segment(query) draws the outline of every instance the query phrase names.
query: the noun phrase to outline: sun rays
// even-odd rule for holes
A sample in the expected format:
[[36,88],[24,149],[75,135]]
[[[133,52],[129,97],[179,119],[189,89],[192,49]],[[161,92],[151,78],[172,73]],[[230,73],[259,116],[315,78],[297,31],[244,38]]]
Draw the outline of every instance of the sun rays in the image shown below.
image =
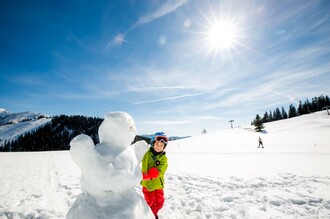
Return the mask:
[[199,36],[198,42],[199,48],[204,54],[209,55],[213,55],[213,57],[221,57],[223,61],[229,59],[234,63],[233,56],[235,54],[241,55],[240,49],[245,48],[250,49],[243,42],[245,36],[244,32],[247,28],[243,26],[243,22],[241,17],[239,13],[235,16],[231,10],[224,10],[223,6],[218,9],[211,7],[208,13],[199,11],[202,16],[200,20],[196,22],[201,29],[197,32]]

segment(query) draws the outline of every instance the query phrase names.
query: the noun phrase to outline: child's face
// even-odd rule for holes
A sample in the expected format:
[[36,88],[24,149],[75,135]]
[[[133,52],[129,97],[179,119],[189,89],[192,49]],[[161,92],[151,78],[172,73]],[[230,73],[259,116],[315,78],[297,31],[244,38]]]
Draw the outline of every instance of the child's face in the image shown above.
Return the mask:
[[162,152],[164,150],[164,146],[165,146],[164,142],[159,141],[155,141],[154,146],[154,150],[157,152]]

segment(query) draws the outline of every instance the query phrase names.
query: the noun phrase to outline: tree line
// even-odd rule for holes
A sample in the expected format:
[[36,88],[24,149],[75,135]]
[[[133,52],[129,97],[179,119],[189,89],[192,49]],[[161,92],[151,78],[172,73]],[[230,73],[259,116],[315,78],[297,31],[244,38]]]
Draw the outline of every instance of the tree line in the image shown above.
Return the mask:
[[[50,122],[39,128],[35,130],[25,133],[14,140],[5,141],[2,147],[0,147],[0,152],[9,152],[32,151],[45,151],[68,150],[70,149],[70,143],[73,138],[80,134],[85,134],[91,137],[95,144],[99,143],[98,129],[104,119],[93,117],[59,115],[61,116],[54,116]],[[136,141],[145,140],[149,144],[151,139],[143,136],[136,135],[135,140],[131,143],[135,143]]]
[[320,95],[322,96],[312,98],[312,100],[311,101],[307,99],[303,102],[301,101],[300,100],[297,108],[292,104],[289,105],[289,107],[288,111],[285,111],[284,107],[281,107],[281,109],[277,108],[273,111],[270,110],[269,112],[266,111],[262,118],[258,113],[255,118],[251,123],[251,125],[255,125],[256,126],[255,130],[260,132],[262,128],[263,130],[263,123],[271,122],[294,117],[319,111],[323,110],[325,107],[329,107],[330,105],[330,100],[328,96]]
[[59,116],[54,116],[50,122],[41,127],[37,129],[23,134],[16,139],[4,142],[2,147],[0,147],[0,151],[45,151],[64,150],[68,150],[70,147],[70,141],[76,136],[80,134],[85,134],[90,136],[93,140],[95,144],[99,142],[98,129],[103,120],[103,119],[94,117],[76,116],[71,116],[61,115]]

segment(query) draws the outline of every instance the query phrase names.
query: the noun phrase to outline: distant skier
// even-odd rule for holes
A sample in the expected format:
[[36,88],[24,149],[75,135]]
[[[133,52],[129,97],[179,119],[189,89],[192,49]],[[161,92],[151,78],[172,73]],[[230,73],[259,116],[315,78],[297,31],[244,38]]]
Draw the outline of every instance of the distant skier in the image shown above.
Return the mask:
[[261,138],[259,136],[258,141],[259,145],[258,147],[259,149],[261,145],[262,147],[260,148],[264,148],[263,143]]

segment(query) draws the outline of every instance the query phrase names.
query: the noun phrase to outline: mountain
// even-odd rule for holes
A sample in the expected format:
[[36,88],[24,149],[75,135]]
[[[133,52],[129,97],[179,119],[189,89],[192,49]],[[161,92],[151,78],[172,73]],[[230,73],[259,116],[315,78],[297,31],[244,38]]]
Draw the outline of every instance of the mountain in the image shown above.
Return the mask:
[[1,108],[0,109],[0,146],[6,141],[14,140],[15,139],[19,136],[25,133],[30,131],[35,130],[51,121],[51,117],[48,115],[42,113],[28,112],[12,113],[5,109]]
[[[10,124],[18,129],[15,130],[8,125],[4,126],[0,126],[0,134],[7,136],[6,141],[2,142],[2,147],[0,151],[42,151],[65,150],[70,149],[69,143],[76,135],[83,134],[89,135],[93,139],[95,144],[99,141],[98,136],[98,128],[103,120],[100,118],[81,116],[73,116],[61,115],[59,116],[54,116],[48,120],[43,118],[36,120],[41,122],[37,125],[34,121],[20,122],[19,128],[17,124]],[[16,138],[8,138],[11,133],[15,133]],[[22,128],[23,124],[26,125],[24,130]]]
[[52,117],[42,113],[28,112],[30,111],[17,113],[12,113],[6,110],[7,109],[0,108],[0,126],[5,125],[16,124],[24,122],[33,121],[34,121],[45,118],[48,119]]
[[[63,115],[51,117],[41,113],[27,112],[15,113],[11,113],[5,109],[0,108],[0,147],[5,145],[5,147],[0,148],[3,151],[36,151],[61,150],[65,150],[69,149],[69,144],[72,139],[79,134],[86,134],[92,137],[94,143],[98,143],[98,128],[103,120],[104,119],[81,116],[71,116]],[[145,140],[148,144],[155,135],[137,135],[133,142],[133,143],[140,140]],[[169,136],[170,141],[183,138],[185,137]]]
[[[168,136],[169,141],[177,140],[187,138],[191,136]],[[141,135],[141,136],[147,139],[149,139],[149,141],[153,140],[154,139],[156,135],[154,134],[145,134]]]

